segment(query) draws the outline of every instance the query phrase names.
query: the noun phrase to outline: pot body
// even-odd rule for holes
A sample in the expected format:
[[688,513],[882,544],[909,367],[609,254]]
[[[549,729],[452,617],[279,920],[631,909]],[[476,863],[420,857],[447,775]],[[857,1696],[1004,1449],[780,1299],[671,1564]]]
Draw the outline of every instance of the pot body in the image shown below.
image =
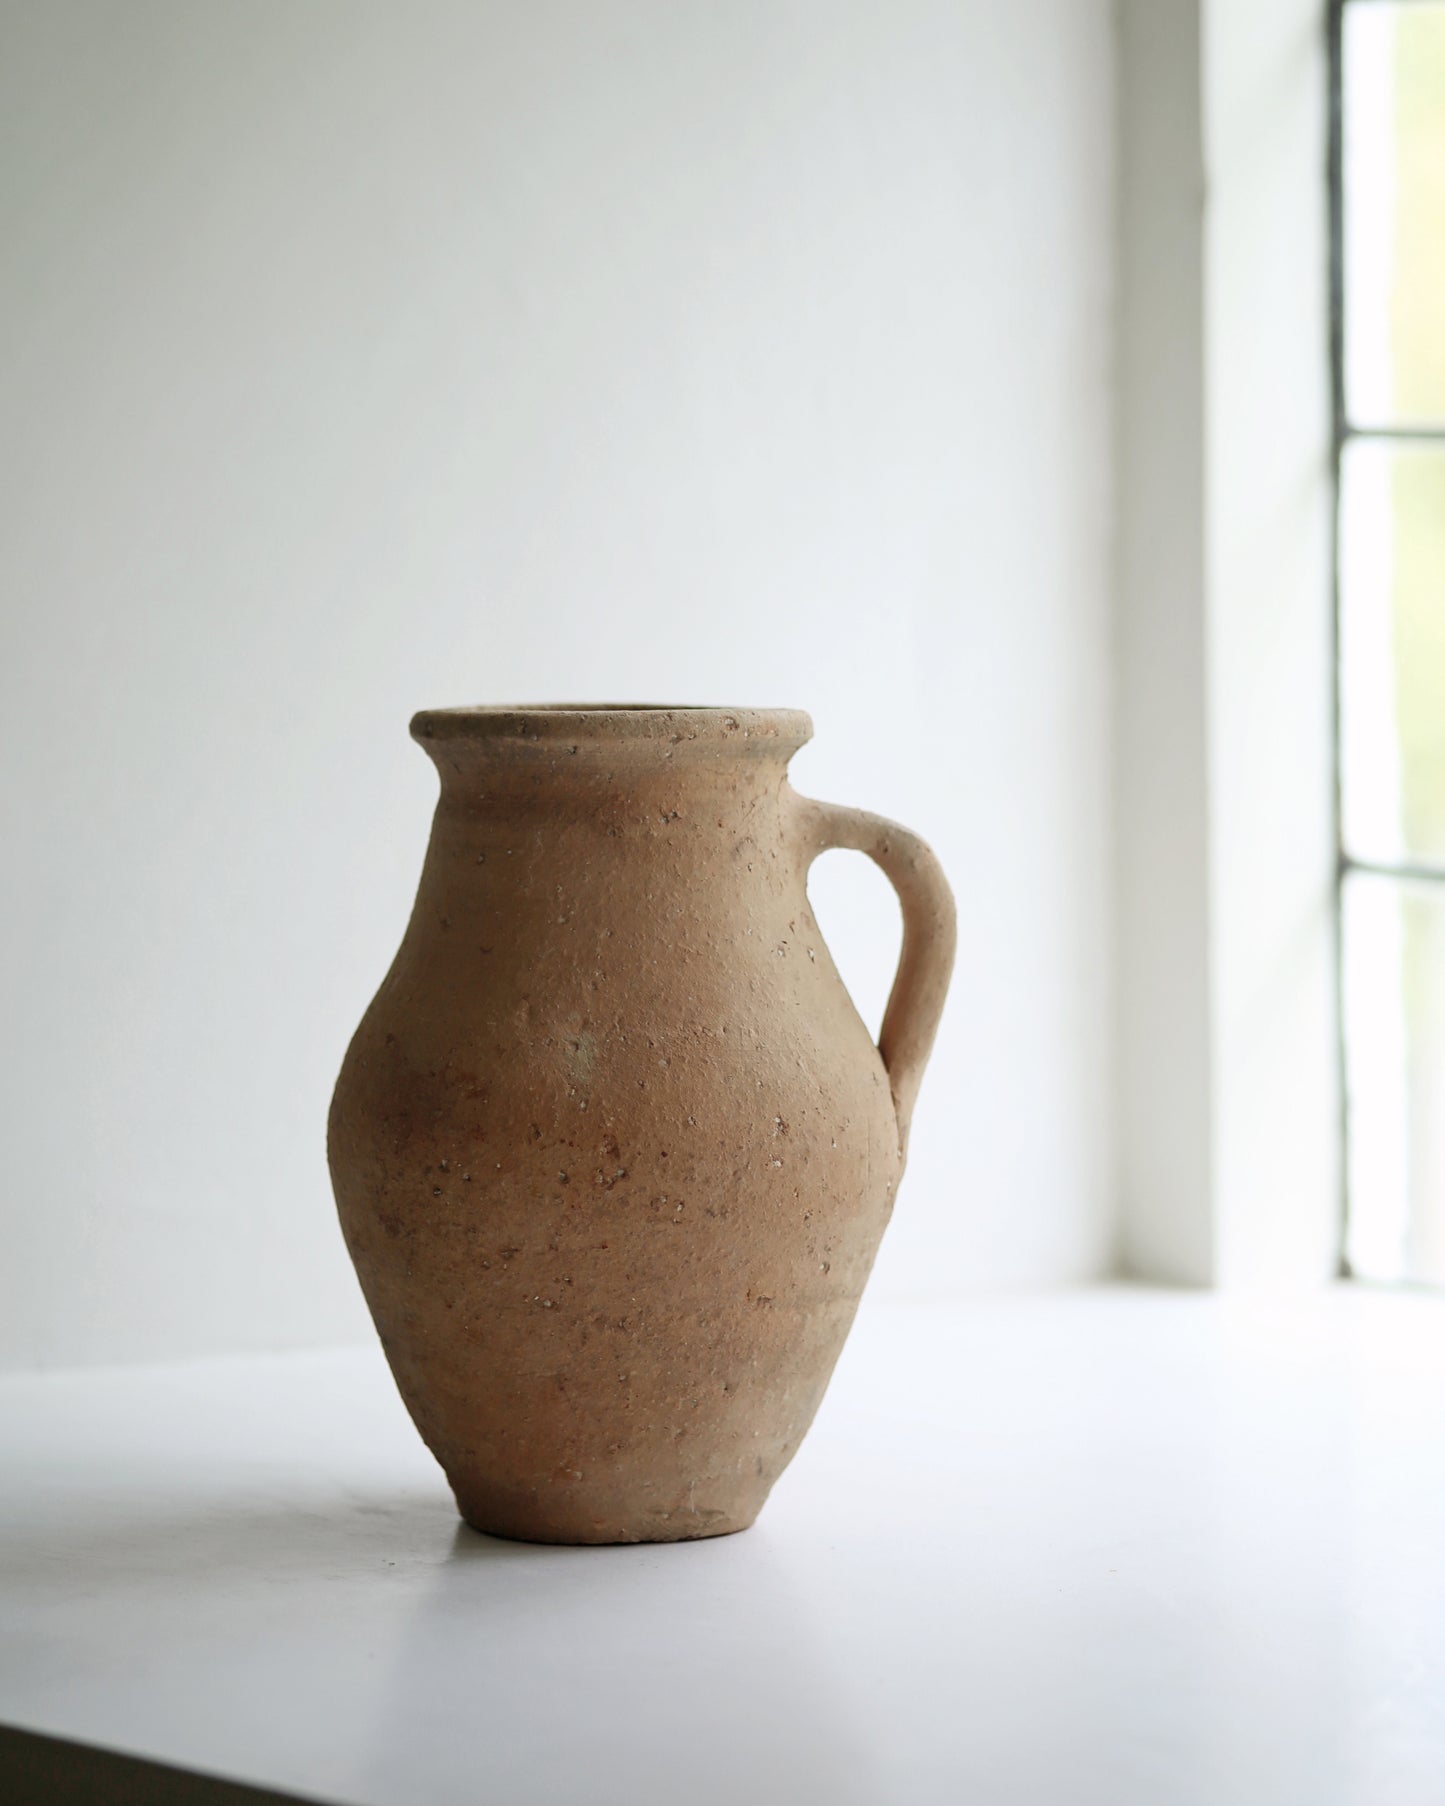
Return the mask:
[[530,1540],[583,1543],[681,1539],[736,1531],[750,1524],[810,1423],[843,1344],[893,1203],[904,1160],[895,1086],[834,967],[808,906],[806,868],[829,835],[786,781],[787,757],[809,734],[808,718],[785,710],[447,710],[417,717],[412,730],[438,765],[443,784],[415,909],[395,962],[352,1040],[333,1098],[328,1151],[343,1231],[404,1402],[453,1487],[462,1515],[479,1530]]

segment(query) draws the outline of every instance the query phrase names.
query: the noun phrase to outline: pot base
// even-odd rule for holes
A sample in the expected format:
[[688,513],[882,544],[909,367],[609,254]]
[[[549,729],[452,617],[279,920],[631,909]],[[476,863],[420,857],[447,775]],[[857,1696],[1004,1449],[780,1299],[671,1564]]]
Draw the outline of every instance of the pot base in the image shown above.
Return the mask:
[[459,1515],[468,1526],[482,1535],[520,1543],[554,1546],[613,1546],[702,1540],[736,1534],[751,1528],[757,1514],[741,1517],[718,1511],[659,1513],[640,1520],[548,1520],[541,1516],[525,1520],[458,1503]]

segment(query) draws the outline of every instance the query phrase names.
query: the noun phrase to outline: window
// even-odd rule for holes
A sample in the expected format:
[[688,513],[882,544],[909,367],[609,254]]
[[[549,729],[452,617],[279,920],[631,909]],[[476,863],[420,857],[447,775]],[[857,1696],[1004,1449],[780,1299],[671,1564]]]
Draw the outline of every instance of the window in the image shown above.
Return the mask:
[[1332,340],[1336,515],[1336,687],[1342,1060],[1346,1111],[1346,1271],[1361,1278],[1445,1284],[1445,0],[1333,0],[1330,16]]

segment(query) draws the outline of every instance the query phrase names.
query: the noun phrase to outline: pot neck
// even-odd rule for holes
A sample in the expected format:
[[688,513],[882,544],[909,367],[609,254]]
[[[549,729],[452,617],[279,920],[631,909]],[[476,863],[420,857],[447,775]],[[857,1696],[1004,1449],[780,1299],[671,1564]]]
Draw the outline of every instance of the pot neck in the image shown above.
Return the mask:
[[775,787],[794,752],[811,738],[812,724],[805,712],[792,710],[671,707],[660,705],[562,705],[531,708],[465,708],[422,711],[412,720],[411,733],[439,769],[444,797],[456,802],[510,795],[522,798],[565,790],[703,787],[719,782],[734,790]]

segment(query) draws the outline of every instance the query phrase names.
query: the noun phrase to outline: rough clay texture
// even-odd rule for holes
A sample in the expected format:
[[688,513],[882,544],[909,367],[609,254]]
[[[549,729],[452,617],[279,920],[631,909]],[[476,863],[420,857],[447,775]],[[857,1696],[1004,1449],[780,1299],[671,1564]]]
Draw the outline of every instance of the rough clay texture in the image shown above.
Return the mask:
[[[941,1009],[953,954],[952,898],[927,847],[893,823],[799,798],[786,781],[787,760],[812,732],[798,711],[598,708],[460,709],[419,714],[411,729],[440,770],[442,789],[417,901],[399,954],[350,1045],[331,1108],[329,1154],[344,1234],[404,1401],[475,1528],[520,1539],[581,1544],[685,1539],[739,1531],[750,1524],[815,1416],[896,1198],[910,1107]],[[829,845],[855,846],[875,857],[900,889],[905,947],[879,1050],[872,1043],[817,932],[804,887],[811,858]]]

